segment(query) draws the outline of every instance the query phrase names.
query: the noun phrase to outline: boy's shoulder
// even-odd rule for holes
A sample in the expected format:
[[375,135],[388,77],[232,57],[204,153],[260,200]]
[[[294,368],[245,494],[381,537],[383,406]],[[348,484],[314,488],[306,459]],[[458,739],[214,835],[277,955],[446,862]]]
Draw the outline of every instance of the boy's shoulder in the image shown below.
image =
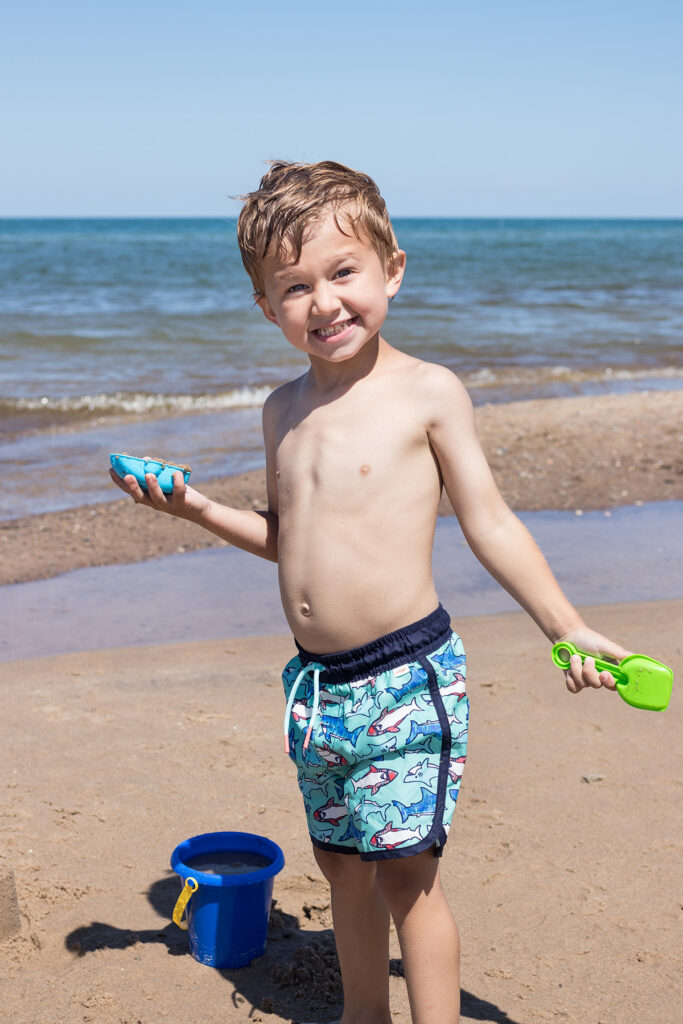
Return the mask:
[[398,367],[411,391],[417,398],[436,405],[456,403],[470,405],[470,400],[467,390],[458,376],[451,370],[442,364],[428,361],[403,353],[403,359]]
[[[441,364],[427,361],[392,348],[389,358],[384,361],[382,370],[376,375],[371,374],[384,398],[408,402],[407,407],[412,407],[428,426],[461,410],[467,413],[471,408],[471,399],[457,374]],[[267,396],[263,411],[264,424],[274,426],[283,415],[288,416],[302,399],[306,389],[307,373],[280,385]],[[376,387],[372,387],[372,400],[376,399],[378,392]]]
[[263,409],[263,414],[265,420],[277,414],[278,410],[290,405],[300,396],[302,387],[306,374],[301,375],[303,376],[289,380],[275,388],[270,392],[266,398]]

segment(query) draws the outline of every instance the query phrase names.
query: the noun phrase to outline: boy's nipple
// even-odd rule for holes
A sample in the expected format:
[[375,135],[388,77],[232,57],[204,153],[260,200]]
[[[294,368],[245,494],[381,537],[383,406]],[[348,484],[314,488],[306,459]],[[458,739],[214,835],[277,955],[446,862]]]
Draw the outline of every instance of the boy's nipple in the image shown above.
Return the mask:
[[361,465],[360,470],[361,475],[367,475],[371,472],[371,468],[369,464],[365,464]]

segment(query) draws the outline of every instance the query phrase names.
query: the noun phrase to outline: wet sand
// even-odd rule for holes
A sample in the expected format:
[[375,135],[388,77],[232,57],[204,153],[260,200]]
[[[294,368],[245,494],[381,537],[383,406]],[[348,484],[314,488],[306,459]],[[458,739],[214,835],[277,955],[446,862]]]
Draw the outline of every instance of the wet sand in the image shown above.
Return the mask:
[[[0,587],[0,661],[118,646],[205,640],[287,632],[288,628],[281,606],[276,565],[230,546],[167,556],[150,561],[79,569],[50,578]],[[683,502],[662,502],[578,514],[560,511],[518,512],[544,553],[566,594],[575,605],[683,598]],[[434,577],[440,599],[457,623],[462,616],[486,615],[518,608],[513,600],[485,571],[466,544],[456,517],[442,517],[437,524],[433,560]]]
[[[487,456],[504,497],[515,510],[564,509],[588,510],[683,498],[683,390],[531,401],[481,407],[476,410],[478,428]],[[221,546],[225,543],[187,523],[168,519],[163,522],[125,499],[66,511],[0,522],[0,585],[49,577],[73,569],[97,565],[129,563],[192,550]],[[195,476],[192,483],[217,500],[245,508],[265,507],[265,477],[262,469],[205,484]],[[450,503],[444,497],[441,514],[452,514]]]
[[[282,751],[280,668],[293,646],[288,638],[264,637],[62,656],[0,666],[3,742],[0,746],[0,782],[5,810],[0,843],[14,869],[22,919],[21,934],[1,944],[2,1020],[8,1024],[179,1024],[264,1024],[336,1019],[341,1008],[328,897],[311,855],[293,772]],[[608,692],[568,695],[539,630],[521,613],[458,621],[469,652],[468,685],[472,706],[470,754],[442,871],[446,890],[460,924],[463,948],[463,1021],[520,1024],[564,1020],[577,1024],[671,1024],[681,963],[675,878],[680,871],[681,703],[675,698],[666,714],[636,711]],[[169,920],[179,885],[167,862],[176,843],[194,834],[221,829],[253,831],[274,838],[283,848],[287,864],[275,883],[276,906],[266,955],[241,971],[216,971],[194,961],[187,953],[187,938]],[[648,649],[680,671],[682,601],[598,607],[585,613],[598,628],[638,649]],[[391,992],[395,1024],[409,1024],[409,1011],[396,938],[393,933]]]

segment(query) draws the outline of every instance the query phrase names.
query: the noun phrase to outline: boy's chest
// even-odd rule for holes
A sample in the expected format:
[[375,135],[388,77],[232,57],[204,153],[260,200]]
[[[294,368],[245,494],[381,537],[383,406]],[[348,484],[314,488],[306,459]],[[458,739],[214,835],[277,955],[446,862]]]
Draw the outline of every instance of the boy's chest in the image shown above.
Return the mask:
[[276,467],[281,500],[289,496],[312,500],[324,498],[337,502],[341,509],[378,494],[390,492],[412,475],[436,472],[425,427],[398,407],[382,404],[374,408],[349,408],[342,417],[330,409],[317,409],[300,420],[289,424],[282,432],[276,447]]

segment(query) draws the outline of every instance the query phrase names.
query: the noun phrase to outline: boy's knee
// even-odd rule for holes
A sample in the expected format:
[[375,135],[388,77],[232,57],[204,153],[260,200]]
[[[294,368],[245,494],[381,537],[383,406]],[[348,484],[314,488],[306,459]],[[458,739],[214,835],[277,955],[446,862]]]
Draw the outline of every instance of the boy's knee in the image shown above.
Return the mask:
[[429,850],[415,856],[379,862],[377,868],[377,883],[385,900],[390,908],[409,907],[423,894],[429,894],[438,883],[439,860],[434,856],[433,851]]

